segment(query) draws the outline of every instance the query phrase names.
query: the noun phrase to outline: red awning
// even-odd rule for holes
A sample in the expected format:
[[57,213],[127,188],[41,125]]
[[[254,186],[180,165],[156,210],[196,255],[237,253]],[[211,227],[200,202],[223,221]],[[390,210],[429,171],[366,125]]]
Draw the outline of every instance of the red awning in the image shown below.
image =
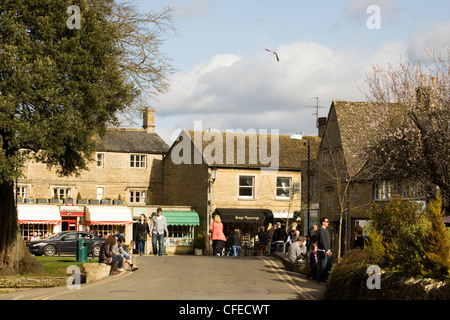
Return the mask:
[[86,209],[86,223],[93,225],[125,225],[132,224],[132,216],[131,211],[128,207],[120,206],[104,206],[106,207],[98,206],[87,206]]
[[24,224],[60,224],[61,220],[59,209],[57,206],[51,205],[18,205],[17,207],[18,215],[18,219],[19,223]]

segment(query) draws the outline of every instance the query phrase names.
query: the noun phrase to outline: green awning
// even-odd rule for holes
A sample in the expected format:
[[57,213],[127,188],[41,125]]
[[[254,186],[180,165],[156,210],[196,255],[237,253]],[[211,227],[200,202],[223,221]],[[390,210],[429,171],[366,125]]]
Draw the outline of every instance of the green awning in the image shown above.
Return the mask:
[[163,211],[163,215],[165,216],[167,221],[167,225],[172,225],[193,226],[199,226],[200,224],[198,213],[194,211]]

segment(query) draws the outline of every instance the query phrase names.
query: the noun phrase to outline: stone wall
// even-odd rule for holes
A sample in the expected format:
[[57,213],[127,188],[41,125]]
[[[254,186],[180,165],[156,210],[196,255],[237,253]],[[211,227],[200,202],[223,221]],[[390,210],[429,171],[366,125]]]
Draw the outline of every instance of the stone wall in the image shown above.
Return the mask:
[[50,287],[54,287],[66,285],[68,277],[0,277],[0,288],[35,288]]

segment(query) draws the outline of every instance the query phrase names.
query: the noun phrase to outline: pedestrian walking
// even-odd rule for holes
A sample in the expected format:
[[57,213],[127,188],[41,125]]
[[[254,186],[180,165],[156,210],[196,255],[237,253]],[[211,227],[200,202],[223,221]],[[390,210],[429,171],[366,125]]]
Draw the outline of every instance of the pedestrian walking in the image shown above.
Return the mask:
[[318,281],[319,283],[328,281],[328,276],[332,266],[332,255],[330,237],[329,233],[327,229],[329,222],[328,218],[323,217],[320,219],[321,225],[318,231],[317,236],[318,234],[318,256],[320,265],[319,272]]
[[266,231],[264,226],[261,226],[258,234],[259,246],[260,251],[260,255],[263,256],[267,254],[268,240],[268,235]]
[[268,254],[270,254],[271,253],[273,249],[272,248],[272,239],[274,231],[274,227],[273,227],[272,223],[269,223],[267,228],[268,242]]
[[356,226],[354,232],[355,237],[354,246],[353,248],[357,248],[364,249],[364,245],[363,228],[360,226]]
[[150,233],[150,229],[145,214],[141,214],[138,222],[135,226],[135,242],[138,246],[138,250],[141,257],[142,256],[145,248],[145,244],[147,240],[147,237]]
[[218,214],[214,216],[214,220],[211,224],[209,229],[210,233],[210,238],[213,242],[213,254],[218,256],[222,256],[226,240],[226,237],[223,231],[223,224],[222,224],[220,216]]
[[150,231],[150,235],[152,238],[153,255],[162,256],[164,248],[164,237],[166,236],[168,237],[167,221],[165,216],[162,215],[162,210],[159,206],[157,209],[157,214],[152,217],[152,222]]

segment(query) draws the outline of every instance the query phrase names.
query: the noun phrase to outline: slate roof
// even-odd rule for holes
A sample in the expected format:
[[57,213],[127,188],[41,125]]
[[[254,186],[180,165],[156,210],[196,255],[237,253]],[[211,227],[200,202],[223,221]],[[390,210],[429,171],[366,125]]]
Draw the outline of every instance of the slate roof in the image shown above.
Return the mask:
[[335,109],[339,129],[343,152],[347,163],[351,174],[355,174],[360,170],[364,163],[364,159],[358,158],[358,154],[365,143],[368,134],[371,130],[371,126],[376,116],[374,105],[367,102],[358,102],[333,100],[331,107]]
[[[277,135],[253,133],[225,132],[215,132],[184,130],[183,133],[189,137],[193,143],[195,140],[195,134],[202,138],[203,161],[210,166],[237,168],[260,168],[269,167],[273,164],[259,158],[259,148],[262,147],[261,153],[270,159],[272,147],[272,138],[274,144],[278,144],[278,169],[285,169],[299,170],[302,161],[308,160],[307,144],[306,140],[302,141],[290,139],[290,135]],[[311,146],[311,159],[315,159],[319,149],[321,138],[314,136],[304,136],[310,140]],[[214,159],[216,155],[212,150],[216,145],[217,149],[220,145],[219,140],[216,144],[216,138],[221,139],[222,151],[221,158],[217,161]],[[240,157],[245,154],[244,158],[238,158],[238,153]],[[257,155],[253,159],[249,155]],[[227,159],[227,151],[230,153]],[[273,150],[277,150],[274,146]]]
[[167,153],[170,147],[157,133],[149,133],[142,129],[108,129],[104,139],[97,139],[97,146],[96,151],[103,152],[115,152],[132,153],[155,154]]

